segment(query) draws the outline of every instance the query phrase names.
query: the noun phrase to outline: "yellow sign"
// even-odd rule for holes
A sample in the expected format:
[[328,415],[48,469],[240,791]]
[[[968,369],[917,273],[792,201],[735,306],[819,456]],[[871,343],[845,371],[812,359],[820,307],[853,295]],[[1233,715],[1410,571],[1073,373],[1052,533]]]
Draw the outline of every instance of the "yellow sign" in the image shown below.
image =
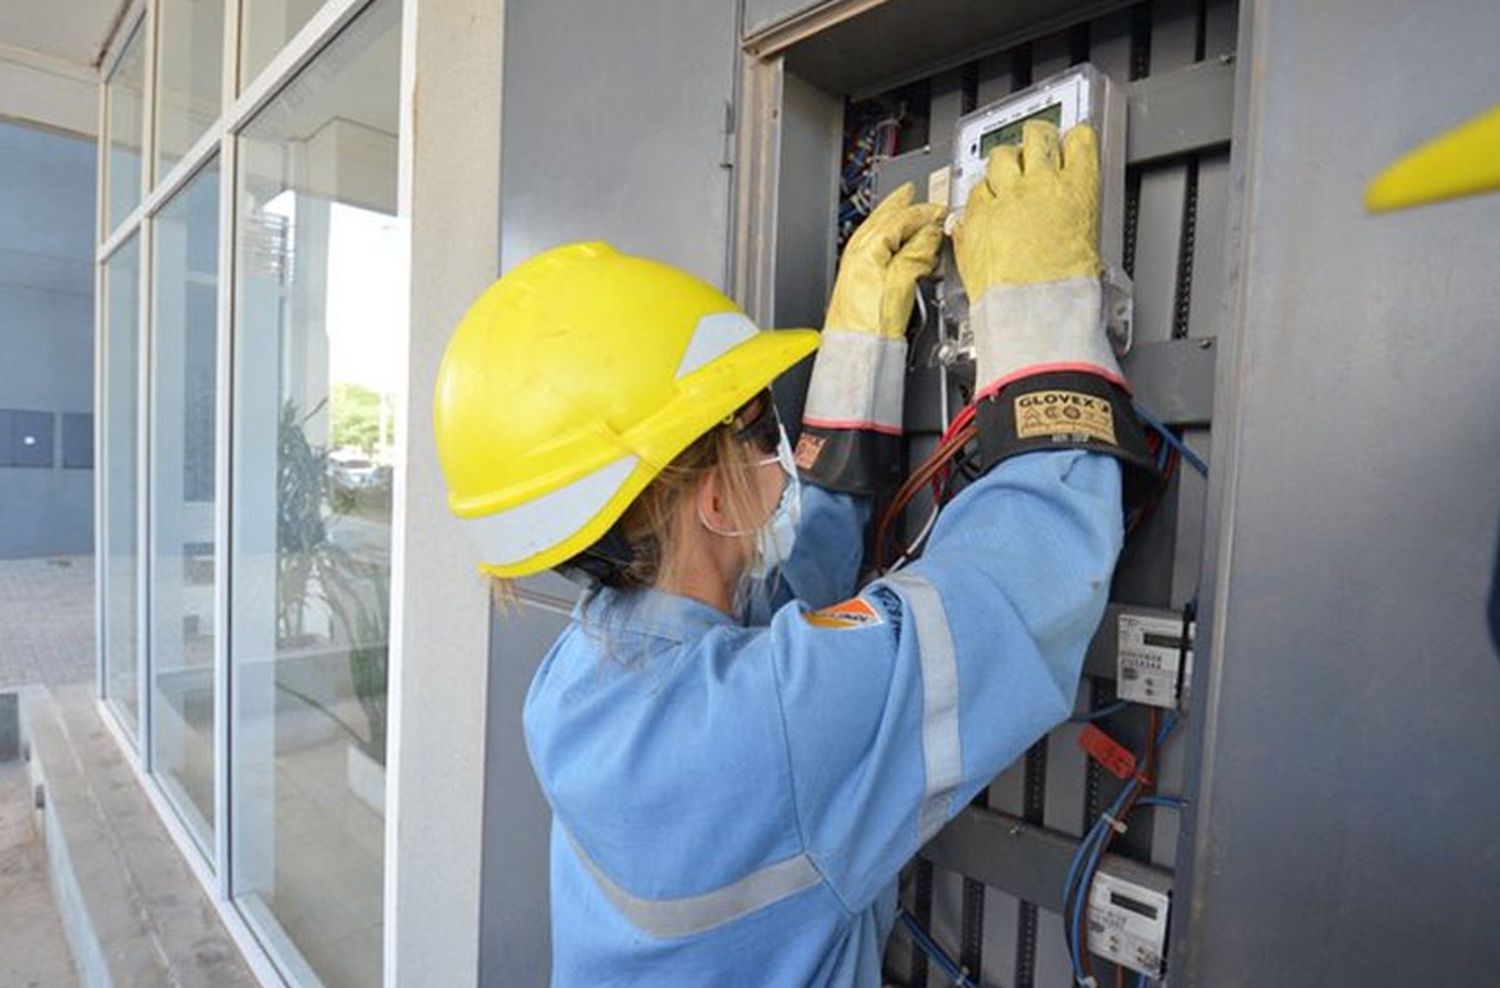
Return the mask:
[[1089,394],[1060,390],[1047,390],[1020,395],[1014,402],[1017,439],[1028,439],[1043,436],[1083,436],[1116,446],[1112,406],[1109,400]]

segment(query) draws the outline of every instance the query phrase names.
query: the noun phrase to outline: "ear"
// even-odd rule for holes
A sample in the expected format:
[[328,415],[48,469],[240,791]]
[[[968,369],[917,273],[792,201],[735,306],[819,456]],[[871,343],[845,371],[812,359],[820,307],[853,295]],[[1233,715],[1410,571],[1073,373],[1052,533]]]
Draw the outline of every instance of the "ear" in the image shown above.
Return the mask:
[[716,467],[705,471],[697,485],[693,495],[696,505],[696,512],[699,520],[706,523],[715,534],[723,534],[735,531],[737,527],[730,512],[721,470]]

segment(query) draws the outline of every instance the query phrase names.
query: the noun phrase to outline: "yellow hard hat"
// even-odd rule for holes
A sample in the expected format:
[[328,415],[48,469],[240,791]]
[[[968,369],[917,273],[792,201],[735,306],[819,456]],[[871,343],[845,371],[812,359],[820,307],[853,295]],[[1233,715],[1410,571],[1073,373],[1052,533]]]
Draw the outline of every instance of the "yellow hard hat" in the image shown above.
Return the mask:
[[437,375],[434,415],[437,446],[449,490],[449,508],[467,522],[482,554],[481,571],[506,578],[528,575],[564,562],[599,540],[658,472],[692,442],[729,416],[791,365],[816,349],[820,337],[812,330],[762,332],[727,296],[672,266],[618,252],[606,243],[571,244],[542,252],[500,278],[472,305],[452,335]]
[[1369,210],[1380,212],[1500,189],[1500,105],[1402,156],[1371,180],[1366,189],[1365,204]]

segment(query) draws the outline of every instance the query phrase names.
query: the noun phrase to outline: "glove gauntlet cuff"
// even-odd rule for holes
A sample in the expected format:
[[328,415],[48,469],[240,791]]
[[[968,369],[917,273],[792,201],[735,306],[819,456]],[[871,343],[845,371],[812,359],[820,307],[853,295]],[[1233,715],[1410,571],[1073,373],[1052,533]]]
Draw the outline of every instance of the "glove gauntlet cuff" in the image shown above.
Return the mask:
[[902,422],[907,346],[904,338],[887,338],[871,332],[825,329],[808,391],[796,458],[803,477],[828,489],[861,494],[875,494],[889,489],[900,479]]
[[989,289],[971,306],[970,317],[976,349],[976,379],[980,398],[991,396],[1010,383],[1031,374],[1042,372],[1076,372],[1097,374],[1129,392],[1104,330],[1102,282],[1093,277],[1024,284],[1000,284]]

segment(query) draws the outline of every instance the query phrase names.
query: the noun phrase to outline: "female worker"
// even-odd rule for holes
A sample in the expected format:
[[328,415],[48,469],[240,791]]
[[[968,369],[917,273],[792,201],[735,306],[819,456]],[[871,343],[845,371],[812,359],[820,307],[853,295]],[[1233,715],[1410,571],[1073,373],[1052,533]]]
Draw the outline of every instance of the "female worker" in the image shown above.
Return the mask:
[[[919,847],[1011,761],[1070,712],[1085,648],[1100,618],[1122,537],[1122,468],[1149,462],[1102,327],[1097,241],[1098,167],[1093,131],[1027,123],[1021,147],[996,150],[954,236],[975,339],[981,476],[944,508],[920,560],[855,592],[871,493],[889,481],[900,442],[907,325],[917,278],[932,271],[941,241],[940,206],[913,205],[910,186],[881,203],[848,243],[827,313],[795,461],[768,397],[771,380],[820,345],[813,331],[761,332],[719,292],[674,269],[591,243],[554,249],[516,267],[477,301],[455,333],[439,376],[436,427],[453,509],[474,529],[488,572],[507,580],[555,567],[590,581],[568,627],[542,662],[525,703],[529,754],[553,811],[551,874],[555,985],[878,985],[898,873]],[[757,622],[750,613],[781,586],[797,597]]]

